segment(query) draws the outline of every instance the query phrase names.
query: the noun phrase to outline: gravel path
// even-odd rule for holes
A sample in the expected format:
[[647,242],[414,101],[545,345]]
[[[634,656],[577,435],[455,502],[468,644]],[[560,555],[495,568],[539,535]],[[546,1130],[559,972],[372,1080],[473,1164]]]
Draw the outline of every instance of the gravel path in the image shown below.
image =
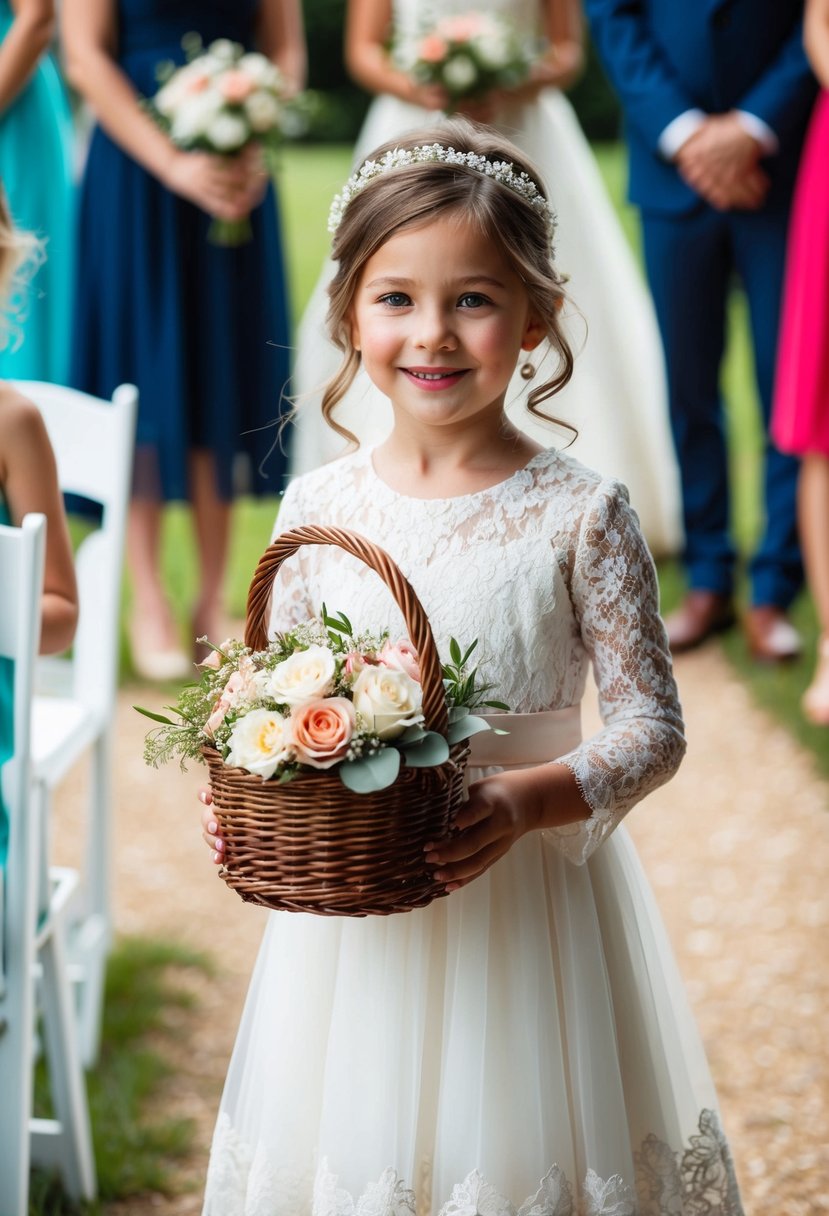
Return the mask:
[[[718,649],[712,646],[676,662],[689,739],[689,754],[676,779],[636,808],[628,821],[658,897],[705,1040],[741,1182],[747,1216],[811,1216],[829,1212],[829,969],[826,946],[829,914],[829,787],[816,773],[809,756],[753,702]],[[172,767],[159,774],[144,767],[140,754],[145,722],[129,708],[133,701],[159,707],[164,699],[147,689],[122,689],[118,714],[118,803],[113,876],[117,927],[120,933],[171,938],[213,953],[219,970],[212,980],[190,980],[200,999],[200,1015],[188,1022],[186,1048],[176,1051],[177,1082],[165,1100],[165,1111],[186,1113],[197,1122],[196,1149],[178,1181],[185,1190],[176,1197],[144,1196],[108,1209],[109,1214],[185,1216],[200,1212],[200,1190],[218,1096],[265,914],[233,897],[214,875],[198,837],[197,771],[182,775]],[[79,771],[64,784],[56,815],[56,851],[61,861],[74,859],[84,776]]]

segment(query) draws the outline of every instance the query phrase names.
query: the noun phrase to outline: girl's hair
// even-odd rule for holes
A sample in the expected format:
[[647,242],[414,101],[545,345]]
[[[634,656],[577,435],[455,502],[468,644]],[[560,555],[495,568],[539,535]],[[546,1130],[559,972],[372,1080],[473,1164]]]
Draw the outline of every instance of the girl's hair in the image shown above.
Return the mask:
[[[407,228],[424,225],[441,215],[459,215],[477,225],[484,236],[500,247],[523,282],[531,308],[544,325],[549,343],[559,357],[555,374],[531,390],[526,404],[532,414],[559,425],[564,425],[537,407],[567,384],[573,372],[573,354],[561,328],[560,311],[565,300],[564,281],[553,263],[547,215],[516,191],[467,166],[432,160],[395,168],[373,179],[347,203],[335,234],[332,255],[339,266],[330,285],[327,324],[332,340],[345,355],[341,367],[325,388],[321,408],[327,424],[354,445],[356,437],[333,418],[333,410],[351,386],[360,364],[360,354],[351,346],[349,315],[360,276],[368,259],[393,236]],[[374,151],[368,159],[378,162],[386,152],[436,144],[485,157],[488,161],[512,163],[514,173],[526,173],[546,196],[537,170],[511,143],[493,131],[456,118],[411,133]]]
[[13,222],[4,191],[0,180],[0,349],[5,348],[12,339],[17,343],[22,335],[17,322],[23,319],[23,294],[29,279],[43,260],[42,243],[33,235],[16,228]]

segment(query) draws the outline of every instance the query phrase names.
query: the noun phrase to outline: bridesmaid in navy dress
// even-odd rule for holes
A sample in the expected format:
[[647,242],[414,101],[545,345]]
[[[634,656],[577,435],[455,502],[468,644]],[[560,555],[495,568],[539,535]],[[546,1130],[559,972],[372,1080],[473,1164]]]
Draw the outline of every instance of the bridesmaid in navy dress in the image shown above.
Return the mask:
[[[78,387],[106,398],[122,380],[137,383],[140,395],[136,457],[127,549],[133,588],[131,639],[135,668],[148,678],[176,678],[189,671],[189,657],[181,648],[159,569],[159,535],[164,501],[191,501],[201,570],[200,594],[192,615],[193,632],[221,640],[221,590],[226,558],[232,496],[238,491],[239,467],[250,469],[246,491],[277,494],[283,487],[284,461],[276,429],[289,372],[288,313],[276,201],[258,155],[249,152],[233,160],[176,149],[141,108],[140,99],[158,91],[157,67],[164,61],[184,62],[183,37],[197,31],[204,44],[225,37],[266,54],[280,69],[290,90],[300,89],[305,75],[305,49],[299,0],[63,0],[63,24],[68,78],[89,104],[97,119],[83,181],[72,381]],[[250,213],[254,239],[238,248],[217,247],[206,239],[212,217],[236,220]]]

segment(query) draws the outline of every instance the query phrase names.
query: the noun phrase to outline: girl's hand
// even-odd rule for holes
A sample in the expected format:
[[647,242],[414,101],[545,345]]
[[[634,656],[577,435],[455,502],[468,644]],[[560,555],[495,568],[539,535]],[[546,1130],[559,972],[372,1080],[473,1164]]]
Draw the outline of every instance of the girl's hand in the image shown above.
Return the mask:
[[198,793],[198,797],[204,806],[201,816],[202,832],[203,839],[212,851],[212,860],[217,866],[223,862],[224,841],[218,834],[218,824],[211,808],[212,800],[212,790],[208,787],[202,787]]
[[403,100],[412,104],[428,110],[441,111],[447,111],[450,104],[450,97],[448,91],[440,85],[422,83],[409,76],[402,96]]
[[526,790],[521,770],[486,777],[470,785],[468,800],[457,816],[456,824],[459,834],[442,842],[426,844],[426,861],[437,865],[434,878],[446,884],[446,890],[451,892],[465,885],[482,874],[511,848],[519,838],[537,824],[539,814],[531,788]]
[[212,216],[225,221],[238,221],[249,215],[259,189],[263,195],[267,182],[264,176],[257,180],[255,173],[264,171],[252,169],[252,158],[244,153],[234,157],[222,157],[202,152],[187,152],[175,149],[170,157],[162,180],[170,190],[193,203]]

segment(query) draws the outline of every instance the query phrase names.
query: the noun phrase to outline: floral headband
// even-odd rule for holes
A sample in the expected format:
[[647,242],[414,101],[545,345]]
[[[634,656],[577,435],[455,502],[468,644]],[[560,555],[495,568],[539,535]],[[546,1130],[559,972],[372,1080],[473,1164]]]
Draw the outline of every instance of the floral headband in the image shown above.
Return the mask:
[[536,184],[525,171],[517,172],[511,162],[491,161],[478,153],[457,151],[453,148],[434,143],[407,149],[396,148],[386,152],[379,160],[367,160],[348,180],[342,190],[333,200],[329,214],[328,229],[331,234],[336,232],[351,201],[372,181],[396,169],[417,164],[441,163],[460,166],[491,178],[520,196],[543,216],[548,228],[550,244],[552,248],[556,222],[555,212]]

